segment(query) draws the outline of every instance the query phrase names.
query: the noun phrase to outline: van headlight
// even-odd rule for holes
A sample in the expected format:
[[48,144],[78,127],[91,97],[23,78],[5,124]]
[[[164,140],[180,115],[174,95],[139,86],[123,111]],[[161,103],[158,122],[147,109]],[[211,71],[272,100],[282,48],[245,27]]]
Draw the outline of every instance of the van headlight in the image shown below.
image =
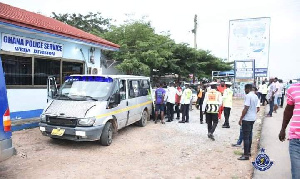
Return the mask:
[[81,126],[92,126],[95,122],[96,118],[95,117],[91,117],[89,118],[84,118],[78,119],[78,125]]
[[40,116],[40,121],[44,123],[46,123],[46,115],[42,114]]

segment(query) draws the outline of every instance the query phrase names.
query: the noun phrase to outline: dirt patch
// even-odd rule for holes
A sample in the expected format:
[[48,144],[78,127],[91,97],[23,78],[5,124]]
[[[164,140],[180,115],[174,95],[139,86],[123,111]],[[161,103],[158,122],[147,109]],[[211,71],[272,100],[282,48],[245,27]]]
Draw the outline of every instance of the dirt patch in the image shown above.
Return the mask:
[[[242,151],[242,148],[237,149],[231,147],[231,143],[235,143],[239,135],[239,129],[238,120],[243,107],[243,101],[234,101],[234,106],[232,110],[230,121],[231,129],[225,129],[221,128],[224,119],[219,123],[215,133],[216,141],[212,141],[207,138],[207,126],[199,122],[199,110],[194,109],[190,114],[190,123],[186,124],[180,124],[176,121],[164,125],[160,124],[155,124],[149,121],[147,127],[130,126],[118,132],[111,146],[107,147],[101,146],[96,142],[75,142],[63,140],[55,140],[42,136],[38,128],[15,132],[13,134],[13,142],[18,154],[0,164],[0,178],[250,178],[252,173],[252,167],[251,162],[255,157],[250,161],[237,161],[238,156],[236,151]],[[256,136],[259,120],[255,125],[254,135]],[[256,151],[256,145],[252,152]]]

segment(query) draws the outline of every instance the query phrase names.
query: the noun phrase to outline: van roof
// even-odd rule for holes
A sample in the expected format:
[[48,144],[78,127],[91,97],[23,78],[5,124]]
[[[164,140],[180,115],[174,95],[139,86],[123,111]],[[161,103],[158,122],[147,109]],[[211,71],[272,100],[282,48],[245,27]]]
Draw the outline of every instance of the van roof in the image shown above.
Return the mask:
[[73,75],[69,75],[72,76],[95,76],[104,77],[119,78],[127,78],[134,79],[145,78],[149,79],[149,77],[142,76],[128,75],[102,75],[86,74],[85,75],[79,74],[75,74]]

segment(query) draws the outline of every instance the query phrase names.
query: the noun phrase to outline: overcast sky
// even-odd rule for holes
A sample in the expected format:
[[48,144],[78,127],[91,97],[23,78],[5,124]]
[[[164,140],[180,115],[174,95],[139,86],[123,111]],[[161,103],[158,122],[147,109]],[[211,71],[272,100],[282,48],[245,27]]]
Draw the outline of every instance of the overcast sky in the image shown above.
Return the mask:
[[260,17],[271,17],[271,35],[269,65],[270,75],[285,79],[296,78],[300,78],[300,62],[299,58],[300,54],[300,1],[296,0],[187,0],[183,1],[159,0],[109,0],[105,1],[95,0],[52,0],[48,1],[34,0],[27,0],[23,1],[17,0],[0,0],[4,3],[31,11],[35,12],[39,12],[47,16],[51,16],[51,12],[64,13],[74,13],[100,12],[106,17],[115,19],[118,24],[122,23],[127,18],[125,14],[135,14],[136,19],[145,16],[150,20],[157,32],[169,31],[173,39],[177,42],[184,42],[193,45],[193,34],[192,34],[194,15],[198,14],[198,36],[197,38],[198,48],[209,50],[218,57],[227,58],[228,54],[228,42],[229,20],[234,19],[238,19]]

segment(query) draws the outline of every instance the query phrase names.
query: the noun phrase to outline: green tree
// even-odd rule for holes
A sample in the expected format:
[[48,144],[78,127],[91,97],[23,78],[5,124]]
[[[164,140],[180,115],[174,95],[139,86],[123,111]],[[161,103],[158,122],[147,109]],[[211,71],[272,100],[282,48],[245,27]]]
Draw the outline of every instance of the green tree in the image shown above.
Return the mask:
[[[174,65],[178,67],[174,69],[176,70],[173,72],[179,75],[178,81],[179,80],[180,81],[182,77],[184,78],[188,76],[189,74],[193,74],[199,78],[208,77],[212,76],[211,75],[211,71],[221,71],[233,69],[229,63],[225,63],[220,59],[211,54],[209,51],[199,50],[197,50],[188,46],[188,44],[176,44],[174,49],[173,47],[173,59],[176,59],[176,64]],[[168,70],[170,69],[165,69]]]
[[53,18],[60,21],[77,28],[89,33],[100,36],[101,35],[105,32],[107,32],[109,27],[110,27],[111,19],[102,17],[102,14],[99,12],[95,13],[89,12],[89,13],[85,15],[73,13],[57,14],[54,12],[52,12],[52,18]]
[[121,46],[119,53],[111,52],[107,52],[106,55],[110,58],[115,59],[121,62],[117,67],[120,70],[128,74],[150,75],[151,77],[153,74],[153,69],[160,70],[161,66],[166,66],[168,58],[172,57],[172,51],[170,47],[176,43],[170,39],[169,35],[164,35],[156,34],[153,28],[149,22],[139,21],[130,21],[118,27],[116,26],[112,26],[109,32],[105,33],[104,36],[105,39],[115,42]]
[[168,74],[179,74],[179,80],[186,77],[191,73],[198,77],[208,77],[211,75],[211,71],[220,71],[232,69],[231,68],[230,64],[224,62],[210,53],[209,51],[197,50],[191,47],[187,44],[176,44],[167,33],[161,34],[156,33],[150,22],[143,20],[130,20],[119,26],[110,26],[111,19],[102,17],[101,12],[93,13],[91,12],[86,15],[78,14],[57,14],[53,12],[52,17],[65,23],[88,32],[104,38],[120,45],[120,52],[103,52],[109,59],[113,59],[121,62],[117,65],[117,69],[127,74],[140,75],[146,75],[151,77],[154,75],[159,77]]

